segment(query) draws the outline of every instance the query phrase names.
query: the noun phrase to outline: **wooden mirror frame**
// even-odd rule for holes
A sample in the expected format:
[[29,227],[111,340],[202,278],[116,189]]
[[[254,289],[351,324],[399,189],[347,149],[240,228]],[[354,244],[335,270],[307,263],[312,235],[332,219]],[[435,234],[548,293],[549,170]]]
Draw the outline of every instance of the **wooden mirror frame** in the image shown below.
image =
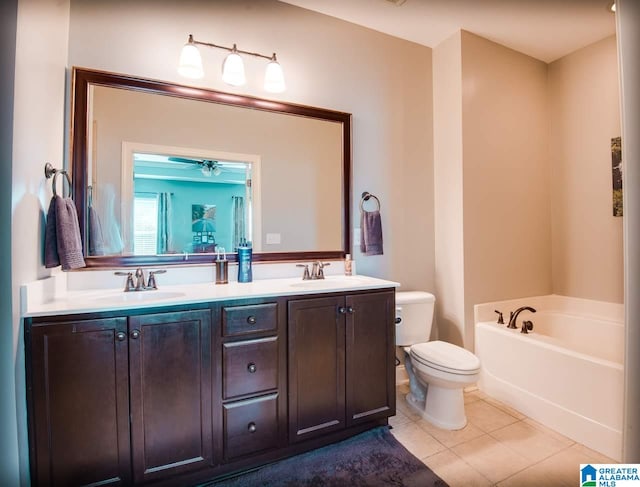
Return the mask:
[[[89,87],[95,85],[176,97],[199,101],[299,116],[342,123],[343,151],[343,170],[342,177],[343,213],[342,217],[343,249],[333,251],[257,252],[253,254],[255,261],[267,262],[342,259],[350,250],[351,166],[351,114],[337,111],[228,93],[125,75],[74,67],[72,80],[71,165],[74,198],[80,224],[80,229],[87,268],[110,268],[151,265],[178,265],[212,263],[215,254],[178,254],[134,256],[130,255],[87,256],[87,208],[88,122],[87,118]],[[235,261],[237,256],[233,253],[228,255],[229,260]]]

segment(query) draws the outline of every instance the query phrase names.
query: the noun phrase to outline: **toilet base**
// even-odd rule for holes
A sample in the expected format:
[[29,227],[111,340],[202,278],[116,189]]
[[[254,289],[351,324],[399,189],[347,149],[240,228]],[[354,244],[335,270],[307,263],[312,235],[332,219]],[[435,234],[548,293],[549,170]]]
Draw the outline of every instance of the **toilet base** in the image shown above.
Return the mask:
[[407,394],[406,399],[411,408],[427,421],[440,428],[448,430],[456,430],[463,429],[467,423],[467,419],[464,410],[464,400],[462,388],[444,388],[430,383],[426,395],[426,401],[423,403],[417,401],[411,393]]

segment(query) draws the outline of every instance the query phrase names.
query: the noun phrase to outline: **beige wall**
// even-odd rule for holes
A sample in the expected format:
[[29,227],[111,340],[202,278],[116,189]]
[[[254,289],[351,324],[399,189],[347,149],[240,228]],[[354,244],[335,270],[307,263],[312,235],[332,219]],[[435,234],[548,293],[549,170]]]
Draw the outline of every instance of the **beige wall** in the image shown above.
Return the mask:
[[464,292],[465,274],[464,270],[463,187],[462,78],[461,33],[459,32],[434,48],[433,56],[434,154],[435,234],[435,248],[436,262],[435,271],[436,293],[436,330],[431,332],[440,339],[460,345],[463,345],[464,327]]
[[[67,64],[69,13],[69,2],[65,0],[18,0],[13,135],[12,188],[12,249],[11,253],[13,314],[13,354],[15,386],[15,410],[17,417],[17,443],[13,447],[19,454],[19,466],[22,485],[28,485],[28,455],[23,331],[20,316],[19,286],[46,276],[52,273],[43,266],[44,216],[52,194],[50,181],[44,180],[44,162],[50,162],[56,167],[62,167],[64,160],[65,68]],[[2,422],[1,434],[16,434],[15,425]],[[18,466],[14,467],[7,475],[18,476]],[[2,485],[16,485],[10,482]]]
[[549,135],[550,141],[553,254],[552,260],[553,278],[553,289],[556,294],[621,303],[623,299],[623,271],[622,218],[612,216],[611,138],[621,136],[617,55],[615,35],[549,64],[549,86],[550,102]]
[[[189,33],[202,40],[224,45],[236,44],[242,49],[277,53],[285,72],[288,88],[285,93],[273,97],[293,102],[353,113],[353,189],[352,214],[355,226],[359,220],[358,206],[360,193],[370,191],[382,201],[385,252],[384,256],[364,257],[354,251],[358,272],[398,280],[408,289],[433,289],[434,248],[433,240],[431,62],[431,49],[273,0],[260,1],[238,0],[169,2],[116,0],[105,2],[72,0],[68,64],[184,83],[190,82],[176,73],[177,59]],[[248,80],[246,88],[234,89],[220,81],[220,66],[225,54],[222,50],[207,49],[202,52],[206,75],[199,85],[224,91],[266,96],[260,86],[264,62],[251,58],[245,60]],[[404,191],[407,180],[415,191]]]
[[547,151],[547,111],[546,64],[465,31],[461,31],[434,49],[434,144],[436,239],[437,327],[439,338],[473,349],[473,304],[551,292],[551,244],[549,212],[549,175]]
[[467,32],[462,31],[462,81],[463,93],[462,112],[464,192],[465,345],[473,345],[473,305],[483,302],[551,293],[551,239],[548,153],[547,64]]

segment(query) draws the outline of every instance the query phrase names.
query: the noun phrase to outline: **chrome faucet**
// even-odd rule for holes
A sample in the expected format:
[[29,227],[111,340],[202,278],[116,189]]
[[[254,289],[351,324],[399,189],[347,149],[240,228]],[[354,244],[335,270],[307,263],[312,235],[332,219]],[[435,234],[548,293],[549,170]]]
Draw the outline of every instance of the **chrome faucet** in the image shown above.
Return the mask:
[[[152,290],[157,290],[157,285],[155,275],[168,272],[164,270],[149,271],[148,281],[146,283],[143,268],[139,268],[134,272],[126,272],[120,271],[114,272],[115,275],[122,276],[126,276],[126,281],[124,289],[124,292]],[[135,278],[135,285],[134,282],[134,276]]]
[[329,263],[325,263],[318,261],[314,262],[313,261],[310,279],[314,280],[319,279],[323,279],[325,278],[323,270],[325,266],[327,266],[331,264]]
[[537,311],[533,308],[528,306],[523,306],[512,312],[510,314],[509,324],[508,324],[507,328],[515,329],[517,328],[516,323],[518,315],[523,311],[530,311],[534,313]]
[[140,291],[145,289],[146,288],[144,272],[142,268],[138,268],[135,272],[135,279],[136,277],[135,286],[135,291]]

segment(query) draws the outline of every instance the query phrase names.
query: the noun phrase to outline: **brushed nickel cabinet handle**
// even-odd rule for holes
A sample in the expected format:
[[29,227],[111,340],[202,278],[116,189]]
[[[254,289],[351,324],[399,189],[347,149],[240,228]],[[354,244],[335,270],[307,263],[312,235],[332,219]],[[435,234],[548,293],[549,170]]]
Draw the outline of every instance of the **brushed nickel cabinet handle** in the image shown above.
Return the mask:
[[249,363],[247,367],[249,373],[254,373],[257,371],[257,367],[255,363]]
[[257,322],[257,320],[255,316],[249,316],[247,319],[247,323],[251,325],[255,325]]
[[254,422],[250,422],[248,425],[248,431],[252,433],[256,432],[257,428],[255,423]]
[[116,335],[116,339],[119,341],[124,341],[126,338],[126,334],[123,332],[118,332]]
[[130,335],[132,339],[138,339],[140,335],[140,331],[136,329],[137,330],[133,330]]

